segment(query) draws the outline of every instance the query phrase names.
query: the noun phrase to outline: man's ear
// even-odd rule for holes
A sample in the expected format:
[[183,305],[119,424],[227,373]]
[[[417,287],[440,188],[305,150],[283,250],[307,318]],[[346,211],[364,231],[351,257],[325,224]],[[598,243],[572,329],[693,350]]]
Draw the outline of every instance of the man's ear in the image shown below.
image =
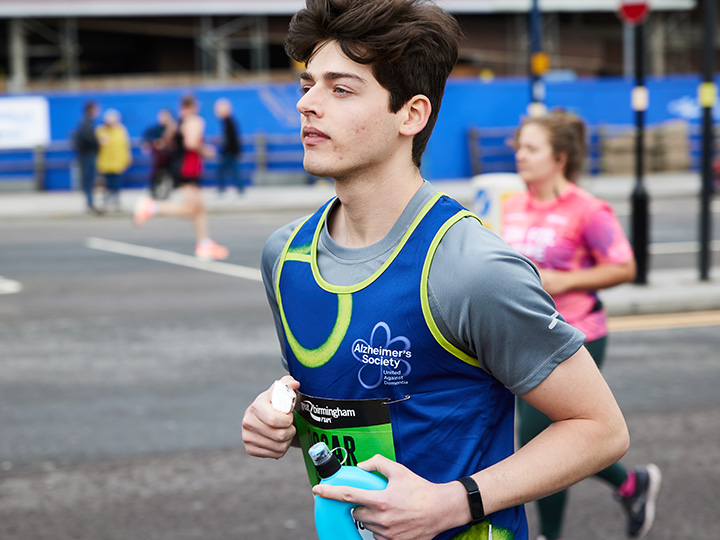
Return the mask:
[[425,95],[419,94],[411,98],[403,107],[402,111],[404,114],[402,123],[400,127],[400,134],[406,136],[414,136],[425,128],[429,119],[432,110],[432,106],[428,98]]

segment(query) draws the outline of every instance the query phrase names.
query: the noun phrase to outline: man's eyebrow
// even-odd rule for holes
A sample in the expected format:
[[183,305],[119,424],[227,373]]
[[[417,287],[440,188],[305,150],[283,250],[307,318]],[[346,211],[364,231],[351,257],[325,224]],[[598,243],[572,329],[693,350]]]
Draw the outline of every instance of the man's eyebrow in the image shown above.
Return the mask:
[[[322,74],[322,78],[325,80],[350,79],[363,83],[367,82],[365,79],[356,74],[347,72],[336,72],[330,71]],[[307,71],[300,74],[300,79],[303,80],[314,81],[315,77]]]

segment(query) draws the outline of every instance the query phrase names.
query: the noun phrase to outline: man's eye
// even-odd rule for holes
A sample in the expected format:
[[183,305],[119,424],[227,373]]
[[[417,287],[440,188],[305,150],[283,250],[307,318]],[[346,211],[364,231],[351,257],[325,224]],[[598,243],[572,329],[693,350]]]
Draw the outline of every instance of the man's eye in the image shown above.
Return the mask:
[[335,89],[335,93],[340,94],[349,94],[350,92],[346,89],[340,87],[336,87]]

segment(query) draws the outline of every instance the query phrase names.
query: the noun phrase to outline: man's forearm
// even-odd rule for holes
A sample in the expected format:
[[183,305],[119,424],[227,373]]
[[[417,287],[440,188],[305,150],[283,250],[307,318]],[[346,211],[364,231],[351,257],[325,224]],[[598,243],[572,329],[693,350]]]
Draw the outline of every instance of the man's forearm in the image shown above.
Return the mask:
[[623,422],[613,422],[608,428],[591,420],[574,419],[556,422],[516,453],[495,465],[473,475],[480,489],[486,513],[491,513],[499,510],[533,501],[561,490],[605,468],[620,459],[626,451],[628,444],[627,431]]

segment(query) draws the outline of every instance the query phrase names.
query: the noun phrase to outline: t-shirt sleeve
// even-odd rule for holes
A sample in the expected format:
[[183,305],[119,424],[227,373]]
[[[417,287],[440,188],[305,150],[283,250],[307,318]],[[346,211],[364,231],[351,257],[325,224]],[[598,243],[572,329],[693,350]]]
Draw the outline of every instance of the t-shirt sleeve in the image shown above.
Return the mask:
[[267,240],[264,246],[261,259],[261,273],[268,300],[272,313],[280,345],[283,365],[287,368],[287,364],[284,355],[284,333],[275,290],[276,276],[281,254],[292,233],[298,225],[302,222],[304,217],[291,223],[275,231]]
[[585,339],[584,334],[566,323],[556,310],[553,300],[542,288],[537,269],[529,260],[516,252],[474,218],[464,218],[451,227],[440,242],[432,262],[428,279],[429,299],[432,315],[442,334],[455,346],[479,360],[481,366],[514,393],[518,395],[524,394],[538,385],[562,362],[574,354],[582,345]]
[[610,206],[603,202],[596,210],[590,213],[584,225],[582,233],[584,242],[589,252],[596,264],[622,264],[632,260],[634,255],[629,242],[616,216]]

